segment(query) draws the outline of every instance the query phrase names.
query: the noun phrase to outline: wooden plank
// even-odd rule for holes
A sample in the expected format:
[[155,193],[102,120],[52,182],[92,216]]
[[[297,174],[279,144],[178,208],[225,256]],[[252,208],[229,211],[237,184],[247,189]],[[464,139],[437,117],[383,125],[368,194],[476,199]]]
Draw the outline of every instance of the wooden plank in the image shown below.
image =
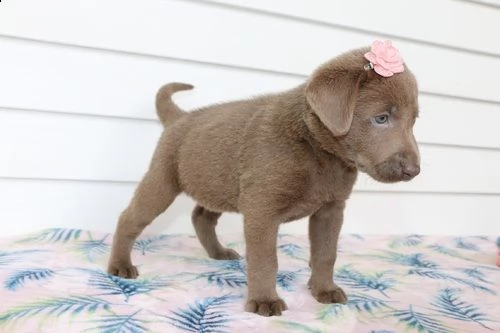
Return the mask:
[[[118,54],[78,48],[65,47],[0,38],[0,92],[0,107],[38,109],[81,114],[136,118],[156,120],[153,102],[156,91],[162,84],[172,81],[183,81],[196,85],[195,90],[175,95],[174,99],[183,107],[188,109],[222,101],[238,99],[288,89],[301,83],[305,78],[200,64]],[[464,100],[421,94],[421,116],[416,125],[416,135],[420,142],[496,148],[500,148],[500,136],[497,129],[500,122],[500,104]]]
[[[497,33],[500,29],[500,12],[491,8],[487,8],[469,3],[457,1],[446,1],[424,0],[416,2],[410,1],[386,0],[375,1],[353,0],[349,1],[335,0],[297,0],[293,1],[281,0],[201,0],[210,3],[226,5],[233,7],[255,10],[282,16],[345,27],[351,29],[369,31],[375,33],[436,44],[444,46],[500,55],[500,44],[490,42],[497,39]],[[498,1],[482,1],[489,4],[498,3]],[[463,24],[467,22],[472,24]]]
[[161,85],[173,81],[187,82],[196,86],[194,91],[177,94],[174,98],[188,109],[218,102],[289,89],[301,83],[305,78],[288,76],[188,62],[137,56],[78,48],[67,47],[9,39],[0,37],[0,92],[0,107],[7,107],[48,110],[73,113],[152,119],[156,119],[154,108],[154,96]]
[[[216,7],[202,3],[156,0],[150,0],[137,5],[136,1],[128,0],[123,1],[113,0],[104,1],[92,0],[79,1],[49,0],[42,2],[35,0],[17,0],[4,4],[0,13],[0,35],[12,36],[96,48],[221,64],[232,66],[253,68],[308,76],[319,64],[347,50],[370,44],[378,36],[339,29],[332,27]],[[473,54],[400,40],[397,44],[408,64],[418,76],[423,91],[495,101],[500,101],[495,78],[500,77],[500,58]],[[116,15],[116,8],[120,8],[120,15]],[[130,24],[139,20],[141,24]],[[19,25],[20,21],[30,23]],[[109,23],[113,16],[113,24]]]
[[[429,234],[500,235],[500,224],[496,223],[500,214],[499,196],[473,196],[437,195],[370,193],[354,193],[347,206],[343,232],[374,234],[420,233]],[[2,236],[20,234],[52,227],[78,228],[108,232],[114,232],[118,216],[125,207],[134,189],[132,184],[70,182],[0,180],[0,201],[2,205],[0,212],[0,221],[9,227],[2,230]],[[195,202],[184,196],[180,196],[168,210],[146,229],[145,233],[194,233],[190,220],[191,211]],[[218,231],[222,236],[226,233],[242,233],[242,217],[237,214],[224,214],[218,227]],[[281,232],[307,234],[307,223],[302,220],[282,225]]]
[[[147,167],[161,131],[161,126],[155,122],[65,115],[34,112],[5,111],[0,114],[0,177],[101,180],[135,182],[141,179]],[[490,150],[467,148],[454,148],[443,146],[421,145],[422,165],[422,174],[412,182],[393,184],[380,184],[363,175],[358,180],[357,189],[391,191],[499,193],[500,183],[500,150]]]

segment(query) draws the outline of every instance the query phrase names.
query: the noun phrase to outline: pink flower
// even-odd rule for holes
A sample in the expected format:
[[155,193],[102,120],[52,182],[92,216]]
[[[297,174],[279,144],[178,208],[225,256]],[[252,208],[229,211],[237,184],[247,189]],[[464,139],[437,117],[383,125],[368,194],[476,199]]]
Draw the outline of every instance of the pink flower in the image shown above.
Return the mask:
[[372,65],[375,72],[384,77],[389,77],[396,73],[400,73],[404,71],[403,60],[398,50],[392,46],[392,42],[388,40],[384,42],[378,41],[374,41],[371,47],[371,51],[367,52],[364,56]]

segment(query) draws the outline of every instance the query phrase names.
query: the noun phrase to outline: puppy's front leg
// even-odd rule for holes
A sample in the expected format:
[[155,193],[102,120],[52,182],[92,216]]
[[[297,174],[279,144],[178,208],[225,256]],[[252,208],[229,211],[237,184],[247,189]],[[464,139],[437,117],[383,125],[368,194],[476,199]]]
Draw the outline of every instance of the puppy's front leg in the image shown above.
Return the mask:
[[251,312],[264,316],[281,315],[282,311],[287,309],[285,302],[278,295],[276,289],[276,277],[278,269],[277,250],[277,238],[279,223],[275,222],[271,222],[263,219],[252,219],[245,216],[245,225],[246,252],[247,268],[248,290],[248,298],[245,310]]
[[312,294],[320,303],[346,303],[347,297],[343,290],[334,283],[333,278],[333,271],[336,258],[338,240],[343,221],[343,213],[345,206],[345,201],[337,201],[326,204],[310,217],[309,222],[309,235],[311,250],[311,255],[310,264],[312,271],[311,277],[308,284]]

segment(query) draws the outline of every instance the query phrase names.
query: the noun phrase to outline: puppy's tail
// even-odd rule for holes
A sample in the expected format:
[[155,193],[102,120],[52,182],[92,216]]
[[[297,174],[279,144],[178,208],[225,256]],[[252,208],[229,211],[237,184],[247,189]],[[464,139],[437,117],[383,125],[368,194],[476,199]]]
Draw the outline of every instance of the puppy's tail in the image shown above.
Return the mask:
[[174,83],[169,83],[161,87],[157,93],[156,98],[156,108],[158,117],[162,124],[166,126],[173,123],[178,119],[183,116],[186,112],[179,108],[173,101],[171,97],[175,92],[186,90],[190,90],[195,88],[191,85],[183,83],[173,82]]

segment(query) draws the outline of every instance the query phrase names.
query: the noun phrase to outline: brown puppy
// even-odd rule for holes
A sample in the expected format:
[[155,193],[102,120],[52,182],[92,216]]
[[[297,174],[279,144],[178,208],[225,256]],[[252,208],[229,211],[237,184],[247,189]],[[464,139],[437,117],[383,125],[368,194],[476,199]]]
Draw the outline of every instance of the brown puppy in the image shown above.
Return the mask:
[[212,259],[237,259],[238,254],[220,244],[215,233],[216,222],[223,211],[243,213],[248,273],[248,298],[245,310],[266,316],[279,315],[287,307],[276,291],[276,276],[278,268],[276,244],[279,224],[309,216],[309,235],[311,247],[310,265],[312,272],[309,283],[312,295],[321,303],[346,302],[346,294],[333,282],[333,268],[336,258],[337,241],[342,224],[345,203],[351,192],[359,170],[382,182],[393,182],[411,179],[419,173],[419,153],[412,129],[418,113],[417,82],[406,66],[404,72],[386,78],[376,73],[364,57],[368,47],[345,53],[319,67],[305,83],[286,92],[206,107],[189,113],[180,110],[170,99],[175,91],[191,89],[189,84],[173,83],[162,87],[157,94],[157,113],[166,128],[160,139],[148,170],[138,187],[132,200],[120,217],[114,238],[108,273],[134,279],[139,273],[131,260],[131,252],[134,241],[147,225],[168,208],[179,193],[184,192],[198,202],[191,216],[198,238]]

